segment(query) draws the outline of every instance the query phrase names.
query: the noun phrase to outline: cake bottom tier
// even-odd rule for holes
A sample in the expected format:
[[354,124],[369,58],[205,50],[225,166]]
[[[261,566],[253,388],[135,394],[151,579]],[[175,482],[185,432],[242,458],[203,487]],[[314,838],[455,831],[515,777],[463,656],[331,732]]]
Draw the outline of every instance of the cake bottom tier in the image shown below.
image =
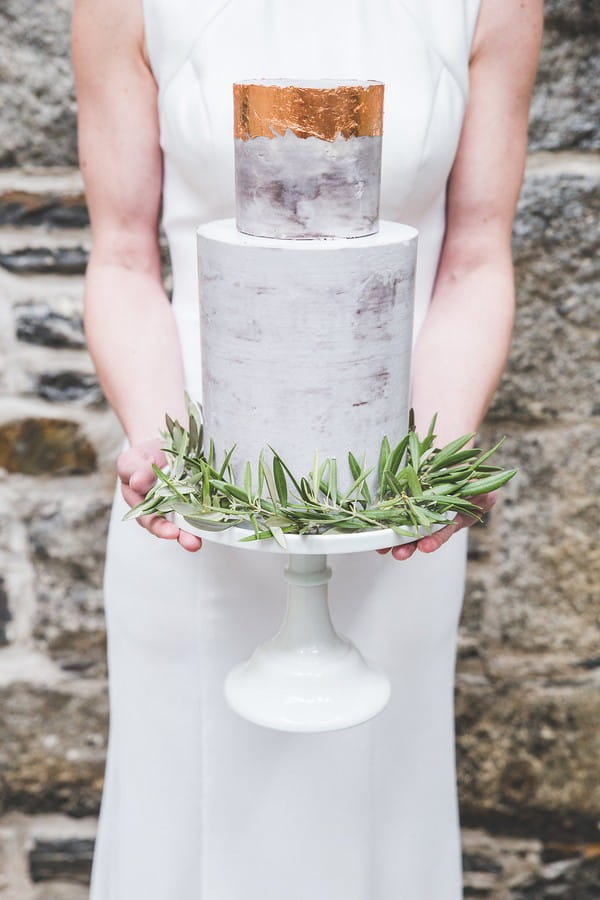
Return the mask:
[[[252,237],[238,232],[232,219],[202,225],[198,232],[202,359],[202,389],[206,436],[213,439],[219,456],[235,444],[233,463],[236,478],[240,478],[247,459],[255,466],[262,448],[271,445],[298,476],[310,472],[316,450],[321,458],[337,458],[341,490],[351,485],[352,477],[346,465],[348,450],[375,466],[384,434],[393,445],[406,431],[409,394],[417,231],[400,223],[382,222],[379,233],[363,238],[310,241],[291,241]],[[371,478],[371,489],[376,483],[376,473]]]

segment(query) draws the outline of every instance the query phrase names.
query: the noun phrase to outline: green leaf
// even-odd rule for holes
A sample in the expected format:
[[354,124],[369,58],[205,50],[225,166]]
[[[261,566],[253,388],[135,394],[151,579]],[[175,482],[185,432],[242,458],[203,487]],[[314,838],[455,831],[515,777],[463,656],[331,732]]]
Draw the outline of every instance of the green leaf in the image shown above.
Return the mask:
[[168,413],[164,415],[165,417],[166,424],[169,435],[173,438],[174,433],[175,429],[175,421],[170,417]]
[[279,454],[269,445],[274,457],[276,456],[279,460],[286,473],[297,492],[300,492],[300,486],[298,480],[296,479],[291,471]]
[[220,491],[246,504],[250,504],[251,501],[245,491],[240,487],[230,483],[218,480],[214,480],[213,485],[219,488]]
[[349,489],[343,496],[341,500],[342,503],[347,501],[355,492],[358,488],[362,486],[366,481],[366,480],[373,471],[373,467],[370,468],[365,471],[364,470],[361,474],[353,483]]
[[476,459],[472,465],[473,470],[479,470],[487,459],[500,448],[507,438],[504,435],[499,442],[491,448],[482,454]]
[[197,423],[194,417],[190,417],[189,424],[189,442],[192,452],[197,452],[198,448],[199,440],[199,432]]
[[268,526],[271,533],[273,537],[276,541],[283,549],[287,549],[287,544],[285,540],[284,532],[278,525],[272,525]]
[[328,491],[329,495],[334,503],[336,503],[338,499],[338,490],[337,467],[337,462],[335,458],[329,458],[329,469],[328,482],[329,486]]
[[[453,458],[458,451],[475,436],[475,432],[462,436],[449,443],[436,454],[430,464],[430,469],[435,469],[439,468]],[[472,453],[472,449],[467,452]]]
[[262,463],[262,469],[264,477],[271,500],[276,507],[278,507],[279,503],[277,490],[274,478],[269,466],[263,456]]
[[416,523],[422,526],[429,527],[431,523],[425,512],[417,505],[413,503],[409,500],[407,500],[407,504],[411,515],[416,521]]
[[384,471],[384,480],[389,486],[393,494],[399,495],[403,492],[404,488],[403,484],[401,483],[391,471]]
[[288,494],[287,483],[284,470],[280,460],[278,456],[274,456],[273,461],[273,473],[278,496],[282,506],[286,506],[288,499]]
[[390,454],[390,444],[387,435],[383,437],[381,444],[377,468],[378,484],[382,485],[383,480],[383,473],[386,467],[387,461]]
[[464,497],[473,496],[494,491],[498,489],[508,482],[517,473],[517,469],[511,469],[499,474],[493,475],[480,479],[476,479],[469,482],[458,491],[459,496]]
[[232,456],[236,446],[235,443],[226,454],[225,458],[219,471],[218,472],[218,478],[222,479],[229,465]]
[[185,521],[191,525],[199,529],[211,532],[219,532],[224,531],[241,523],[244,519],[240,518],[234,518],[222,521],[215,520],[196,516],[184,516]]
[[316,498],[313,494],[311,485],[306,477],[302,477],[300,481],[300,493],[302,498],[307,502],[311,504],[315,502]]
[[418,470],[420,462],[420,443],[415,432],[411,431],[408,436],[408,443],[410,454],[411,464],[416,473]]
[[432,419],[426,436],[425,441],[433,441],[435,438],[435,433],[434,433],[437,421],[438,413],[436,412]]
[[355,479],[359,478],[361,473],[361,468],[359,463],[355,456],[350,451],[348,454],[348,463],[352,477]]
[[248,497],[252,498],[252,471],[250,462],[246,461],[244,468],[244,489]]
[[420,481],[413,465],[405,466],[406,477],[411,494],[415,497],[420,497],[423,493]]
[[393,524],[389,526],[394,532],[396,534],[400,536],[409,538],[414,540],[420,537],[419,533],[408,529],[401,526],[393,525]]
[[396,475],[407,447],[408,445],[409,435],[406,435],[394,448],[391,452],[386,465],[386,470],[390,472],[394,475]]

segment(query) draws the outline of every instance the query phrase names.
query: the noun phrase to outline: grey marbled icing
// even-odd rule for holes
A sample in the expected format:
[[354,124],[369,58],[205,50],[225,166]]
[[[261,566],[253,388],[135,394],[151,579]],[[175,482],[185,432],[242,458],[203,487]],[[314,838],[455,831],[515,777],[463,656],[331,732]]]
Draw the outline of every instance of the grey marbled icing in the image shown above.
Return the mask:
[[323,237],[358,237],[375,233],[378,227],[381,159],[381,136],[365,136],[345,138],[338,136],[333,142],[314,137],[299,138],[289,129],[283,136],[235,139],[236,217],[239,230],[252,235],[285,239],[307,239]]
[[203,398],[207,435],[213,438],[220,454],[236,443],[236,477],[240,477],[246,459],[256,464],[261,448],[270,443],[297,473],[307,473],[311,468],[315,448],[321,457],[336,456],[344,484],[351,484],[346,465],[348,449],[376,464],[382,437],[387,434],[391,442],[399,440],[407,426],[417,232],[408,226],[384,221],[378,234],[358,240],[304,241],[291,242],[240,235],[231,219],[203,225],[198,232],[200,286]]

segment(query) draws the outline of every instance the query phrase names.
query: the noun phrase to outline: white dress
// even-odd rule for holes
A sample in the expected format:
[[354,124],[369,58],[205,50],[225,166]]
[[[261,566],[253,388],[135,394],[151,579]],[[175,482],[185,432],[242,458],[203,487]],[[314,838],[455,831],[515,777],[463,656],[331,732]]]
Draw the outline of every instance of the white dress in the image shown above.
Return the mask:
[[[453,688],[456,631],[463,591],[466,534],[464,530],[433,555],[416,554],[405,563],[374,553],[329,557],[334,573],[330,588],[333,621],[391,678],[392,694],[388,707],[372,721],[345,731],[315,734],[285,734],[253,725],[231,712],[222,696],[225,673],[277,629],[284,611],[282,556],[244,552],[207,543],[195,556],[151,536],[133,522],[121,523],[125,506],[117,492],[109,539],[105,582],[111,710],[108,761],[93,870],[91,900],[455,900],[461,896],[460,852],[454,767]],[[386,83],[381,216],[413,224],[420,230],[415,333],[423,322],[430,297],[444,229],[445,185],[457,146],[468,88],[468,60],[479,0],[145,0],[146,42],[159,88],[161,141],[165,159],[164,222],[170,244],[174,275],[174,309],[180,331],[188,391],[198,397],[200,384],[195,229],[199,222],[233,215],[232,82],[253,77],[379,79]]]

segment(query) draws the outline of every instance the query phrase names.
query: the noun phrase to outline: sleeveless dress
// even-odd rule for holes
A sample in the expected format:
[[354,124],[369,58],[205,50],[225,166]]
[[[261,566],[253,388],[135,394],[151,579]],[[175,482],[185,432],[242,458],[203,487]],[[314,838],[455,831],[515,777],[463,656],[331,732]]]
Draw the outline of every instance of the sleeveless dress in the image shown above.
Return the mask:
[[[126,508],[117,489],[109,536],[105,581],[111,715],[106,775],[92,875],[91,900],[454,900],[462,895],[454,755],[453,692],[456,632],[464,585],[466,529],[432,555],[418,554],[403,563],[373,552],[332,557],[331,607],[334,625],[390,676],[393,691],[388,707],[371,721],[347,730],[315,734],[286,734],[249,723],[231,711],[223,698],[225,674],[279,628],[284,611],[283,556],[251,553],[207,543],[196,555],[149,535],[134,523],[121,521]],[[381,217],[410,223],[419,229],[415,336],[423,322],[431,294],[444,231],[446,182],[457,146],[468,90],[468,60],[479,0],[145,0],[146,44],[159,89],[160,132],[165,168],[163,221],[170,244],[174,281],[173,308],[179,326],[188,392],[199,396],[200,373],[195,234],[199,222],[234,215],[232,82],[253,77],[376,79],[386,82]]]

